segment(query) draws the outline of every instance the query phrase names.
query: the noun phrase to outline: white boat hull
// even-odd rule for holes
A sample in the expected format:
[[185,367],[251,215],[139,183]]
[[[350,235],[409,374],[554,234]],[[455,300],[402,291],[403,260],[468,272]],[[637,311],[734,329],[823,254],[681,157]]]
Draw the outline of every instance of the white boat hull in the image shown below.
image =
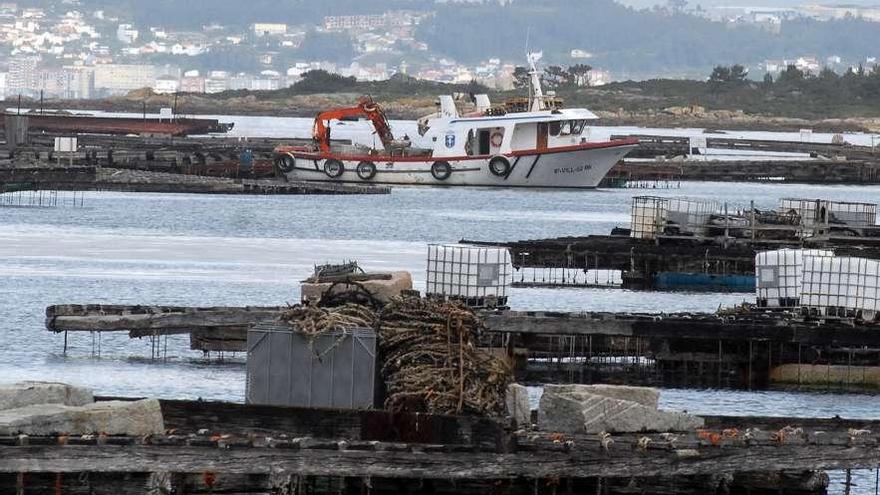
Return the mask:
[[[412,158],[364,157],[338,155],[328,156],[294,153],[295,165],[286,175],[290,180],[307,181],[397,185],[464,186],[501,187],[570,188],[595,188],[614,165],[637,145],[631,144],[585,147],[564,151],[550,150],[519,153],[514,156],[507,156],[510,166],[507,174],[497,175],[491,171],[489,165],[491,157],[468,157],[461,159],[437,157]],[[343,163],[343,172],[335,178],[325,173],[325,163],[330,157]],[[451,172],[445,179],[438,178],[432,171],[432,165],[437,161],[443,161],[449,164]],[[365,180],[357,171],[358,164],[366,160],[375,165],[375,175]]]

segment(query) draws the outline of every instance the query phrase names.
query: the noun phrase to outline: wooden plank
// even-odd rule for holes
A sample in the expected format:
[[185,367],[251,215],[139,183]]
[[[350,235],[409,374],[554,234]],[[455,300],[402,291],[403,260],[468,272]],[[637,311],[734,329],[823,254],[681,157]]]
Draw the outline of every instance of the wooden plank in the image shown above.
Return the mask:
[[638,315],[599,313],[525,313],[507,312],[487,315],[486,320],[489,331],[502,333],[509,332],[524,335],[609,335],[652,338],[747,341],[758,340],[810,345],[839,346],[880,346],[880,332],[877,326],[854,326],[843,323],[830,322],[800,322],[796,320],[785,320],[762,314],[746,315],[739,318],[718,316],[708,313],[696,313],[688,315]]
[[599,319],[590,317],[539,315],[534,316],[505,313],[487,315],[485,320],[489,331],[529,334],[576,335],[609,335],[632,336],[634,320],[618,319]]
[[187,333],[196,328],[212,327],[245,326],[261,320],[278,318],[282,310],[278,308],[265,309],[237,308],[226,308],[216,311],[195,309],[194,311],[144,314],[87,314],[80,316],[71,316],[59,315],[48,318],[46,325],[51,331],[98,331],[143,330],[147,333],[134,333],[133,338],[156,333],[161,334]]
[[[490,332],[530,335],[598,335],[653,338],[744,341],[755,340],[834,347],[847,346],[880,346],[880,332],[875,325],[855,326],[835,321],[805,322],[761,313],[732,316],[720,316],[708,313],[662,315],[619,313],[509,312],[486,313],[486,322]],[[50,331],[128,331],[131,338],[197,332],[196,341],[227,340],[243,341],[246,337],[246,328],[258,321],[277,318],[284,309],[279,307],[203,308],[68,305],[48,307],[46,325]]]
[[880,463],[880,452],[875,444],[846,446],[762,446],[739,449],[731,448],[678,449],[670,451],[628,451],[620,455],[594,449],[524,452],[508,454],[469,452],[446,453],[429,450],[379,451],[312,449],[172,447],[144,446],[38,446],[0,447],[0,472],[47,472],[64,473],[88,471],[101,473],[158,471],[181,472],[214,472],[232,474],[266,474],[441,479],[490,479],[572,477],[678,476],[717,473],[760,472],[772,470],[845,469],[872,469]]

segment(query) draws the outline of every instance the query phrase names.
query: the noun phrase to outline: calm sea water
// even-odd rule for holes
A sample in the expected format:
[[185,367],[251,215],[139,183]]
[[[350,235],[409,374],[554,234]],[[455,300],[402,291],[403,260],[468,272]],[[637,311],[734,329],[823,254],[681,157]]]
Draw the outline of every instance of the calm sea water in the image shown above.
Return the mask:
[[[200,354],[187,351],[185,338],[169,338],[170,364],[155,364],[141,358],[149,355],[149,340],[130,340],[124,335],[102,335],[99,358],[91,358],[92,340],[88,334],[71,335],[69,357],[61,357],[62,337],[44,331],[44,306],[62,303],[109,303],[205,305],[273,305],[298,300],[298,281],[310,274],[314,264],[356,259],[368,269],[404,269],[413,272],[417,288],[423,288],[426,250],[428,242],[454,242],[460,239],[505,240],[606,233],[616,225],[627,225],[630,200],[634,194],[686,195],[744,204],[753,198],[759,207],[771,208],[782,195],[869,201],[880,196],[880,188],[700,183],[686,183],[676,190],[512,191],[486,189],[397,188],[388,196],[228,196],[108,193],[87,193],[84,208],[7,208],[0,210],[0,325],[5,339],[0,340],[0,378],[62,379],[91,386],[102,393],[112,394],[243,399],[242,365],[206,363]],[[510,303],[516,309],[639,311],[706,311],[741,302],[748,294],[649,293],[599,289],[514,289]],[[758,401],[756,413],[795,414],[785,405]],[[848,402],[839,401],[840,415],[848,415]],[[716,396],[704,405],[716,412]],[[806,400],[801,407],[819,406]]]
[[[397,188],[388,196],[323,196],[254,197],[159,194],[86,193],[84,208],[0,208],[0,382],[29,379],[56,380],[92,387],[99,394],[244,400],[244,367],[240,358],[219,362],[189,350],[187,337],[168,337],[168,362],[150,361],[150,340],[131,340],[125,335],[103,335],[96,341],[88,334],[70,334],[68,356],[62,355],[63,338],[44,329],[44,308],[50,304],[93,303],[203,305],[275,305],[298,300],[298,281],[310,274],[314,264],[356,259],[369,270],[404,269],[413,272],[417,289],[424,289],[425,256],[428,242],[455,242],[460,239],[505,240],[607,233],[615,226],[627,226],[631,196],[640,194],[677,195],[711,199],[745,207],[751,199],[761,208],[771,208],[784,196],[874,201],[880,198],[880,187],[845,187],[708,183],[683,183],[681,190],[513,191],[487,189]],[[697,413],[851,417],[880,419],[880,398],[874,395],[694,390],[664,390],[662,406]],[[515,289],[509,302],[514,309],[637,311],[709,311],[747,299],[747,294],[650,293],[597,289]],[[873,486],[873,474],[860,473],[860,484]]]

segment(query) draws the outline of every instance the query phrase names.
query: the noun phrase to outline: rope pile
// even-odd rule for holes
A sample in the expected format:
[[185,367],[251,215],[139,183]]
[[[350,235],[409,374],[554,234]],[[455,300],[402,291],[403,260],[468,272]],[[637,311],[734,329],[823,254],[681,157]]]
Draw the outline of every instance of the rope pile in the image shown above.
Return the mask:
[[[351,280],[344,281],[335,281],[322,293],[318,305],[324,307],[333,307],[351,304],[366,306],[377,310],[382,308],[384,304],[380,299],[376,298],[370,290],[363,284],[359,282]],[[338,287],[343,290],[334,290]]]
[[[372,328],[377,329],[381,374],[386,390],[385,409],[395,411],[424,412],[438,414],[460,414],[499,415],[504,413],[506,388],[512,380],[512,370],[506,361],[477,348],[477,339],[484,326],[483,321],[472,311],[459,303],[409,297],[393,299],[378,315],[366,306],[351,303],[332,308],[298,305],[290,307],[279,319],[303,333],[313,342],[323,334],[357,328]],[[322,358],[335,344],[316,357]],[[342,334],[336,344],[346,338]]]
[[457,303],[437,300],[413,298],[397,298],[380,312],[378,327],[380,350],[384,360],[381,370],[387,393],[384,408],[394,411],[415,411],[439,414],[470,414],[491,415],[504,414],[506,386],[512,381],[512,372],[507,362],[475,347],[477,339],[485,324],[474,312]]
[[356,304],[345,304],[345,305],[332,308],[325,308],[314,306],[295,305],[288,309],[280,316],[280,320],[294,327],[312,340],[320,335],[337,330],[342,331],[355,328],[374,328],[376,316],[368,307]]

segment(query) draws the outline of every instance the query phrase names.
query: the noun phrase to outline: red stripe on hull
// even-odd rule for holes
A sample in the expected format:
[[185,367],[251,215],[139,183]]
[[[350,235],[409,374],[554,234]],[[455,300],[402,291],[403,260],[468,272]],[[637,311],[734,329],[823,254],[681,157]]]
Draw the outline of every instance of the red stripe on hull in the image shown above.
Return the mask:
[[[415,156],[367,155],[354,155],[306,152],[300,147],[277,147],[276,153],[291,153],[295,157],[310,160],[335,159],[347,161],[413,162],[445,161],[486,160],[496,155],[433,156],[429,155]],[[543,149],[525,150],[516,150],[502,155],[509,157],[543,155],[593,149],[599,149],[638,145],[639,141],[633,138],[619,140],[583,143],[575,145]]]

